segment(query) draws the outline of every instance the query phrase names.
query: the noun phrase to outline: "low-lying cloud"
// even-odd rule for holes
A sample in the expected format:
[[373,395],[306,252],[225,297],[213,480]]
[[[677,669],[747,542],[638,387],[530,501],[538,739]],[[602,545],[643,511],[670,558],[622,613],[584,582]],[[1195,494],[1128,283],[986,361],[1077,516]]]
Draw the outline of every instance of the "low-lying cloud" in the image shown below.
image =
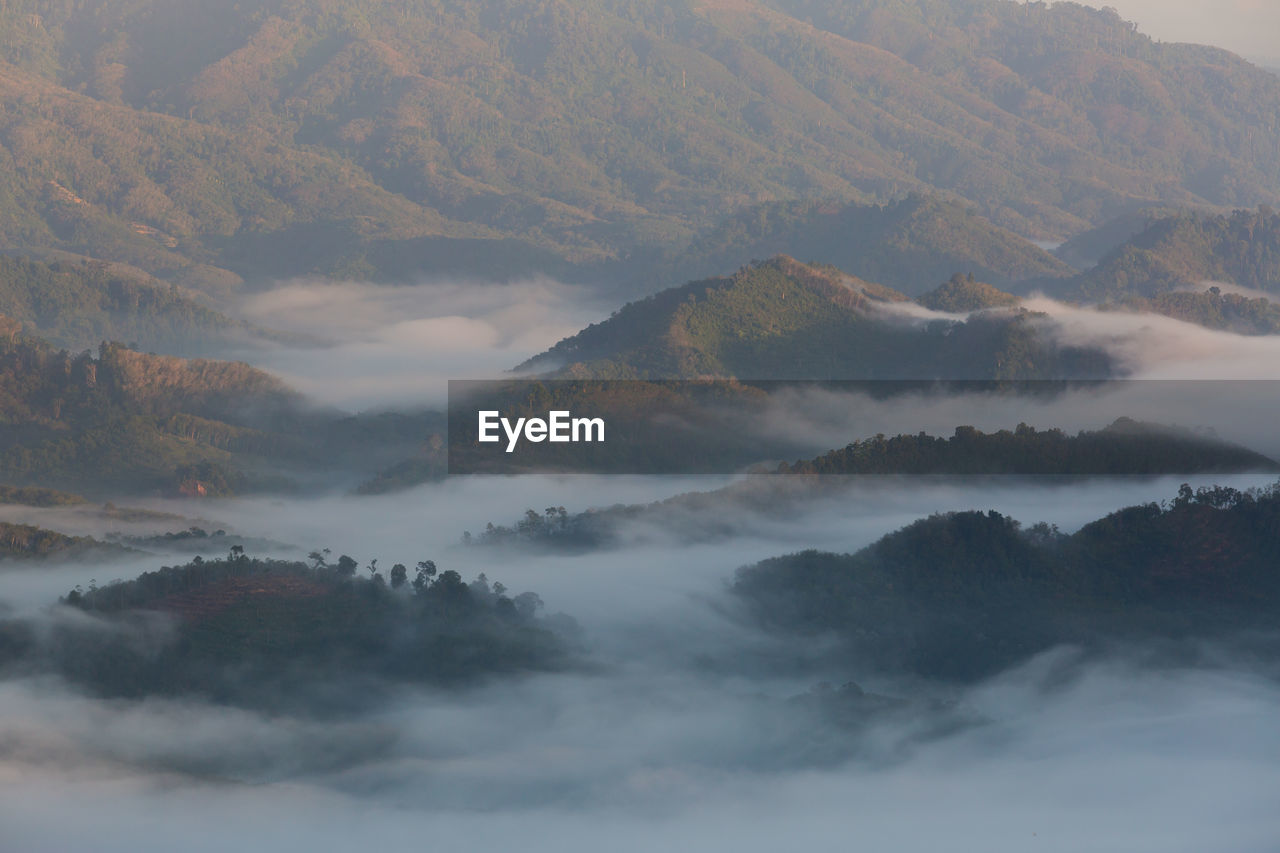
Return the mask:
[[587,289],[540,278],[503,284],[453,280],[431,281],[409,286],[299,281],[247,298],[240,307],[244,316],[257,324],[314,338],[317,345],[268,348],[240,355],[257,365],[272,371],[316,401],[349,408],[443,405],[446,380],[495,377],[607,314]]

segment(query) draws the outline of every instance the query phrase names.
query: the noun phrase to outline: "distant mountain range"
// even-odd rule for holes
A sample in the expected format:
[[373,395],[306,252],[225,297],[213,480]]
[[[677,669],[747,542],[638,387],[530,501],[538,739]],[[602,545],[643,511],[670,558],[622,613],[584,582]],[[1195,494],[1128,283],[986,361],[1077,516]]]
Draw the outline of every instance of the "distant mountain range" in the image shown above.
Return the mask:
[[917,190],[971,206],[992,223],[1035,239],[1063,239],[1141,205],[1244,207],[1280,202],[1280,79],[1220,49],[1153,42],[1111,12],[1070,4],[1024,4],[986,0],[857,0],[836,4],[814,0],[558,0],[537,4],[500,0],[412,4],[342,0],[246,0],[237,4],[191,4],[160,0],[103,0],[84,8],[42,0],[10,0],[0,11],[0,158],[0,244],[30,251],[54,248],[134,265],[181,285],[218,290],[240,279],[318,273],[351,277],[409,277],[424,270],[509,275],[535,270],[567,275],[613,266],[634,272],[689,245],[719,266],[717,223],[756,204],[820,198],[834,206],[890,201]]

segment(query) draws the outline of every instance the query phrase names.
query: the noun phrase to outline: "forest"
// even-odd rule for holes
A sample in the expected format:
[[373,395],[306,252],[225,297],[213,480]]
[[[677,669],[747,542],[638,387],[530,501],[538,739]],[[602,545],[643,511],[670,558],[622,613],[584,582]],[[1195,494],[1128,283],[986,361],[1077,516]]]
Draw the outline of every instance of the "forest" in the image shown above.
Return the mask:
[[307,274],[390,279],[470,269],[501,277],[532,267],[548,274],[590,276],[611,265],[637,273],[730,214],[773,201],[890,202],[914,191],[931,191],[973,206],[992,223],[1034,239],[1065,238],[1143,203],[1253,207],[1280,198],[1277,145],[1270,118],[1280,100],[1280,80],[1226,52],[1151,40],[1110,11],[1069,4],[880,0],[834,7],[790,0],[713,5],[637,0],[365,4],[342,0],[263,0],[181,16],[165,2],[11,0],[0,13],[0,47],[9,104],[0,133],[11,168],[0,184],[0,232],[8,246],[63,251],[129,263],[178,284],[224,293],[246,279]]
[[771,630],[808,636],[832,633],[841,640],[840,652],[871,662],[879,669],[961,681],[984,678],[1058,644],[1075,644],[1100,650],[1113,643],[1222,637],[1251,630],[1273,631],[1280,578],[1272,556],[1280,518],[1280,488],[1253,490],[1183,486],[1173,500],[1127,507],[1066,535],[1045,522],[1024,528],[1017,520],[993,511],[950,512],[918,521],[855,553],[840,555],[807,550],[740,569],[731,589],[748,619]]
[[105,698],[187,694],[216,702],[320,714],[376,701],[377,692],[394,682],[458,685],[501,674],[561,668],[573,662],[576,628],[568,618],[540,616],[541,600],[534,592],[515,593],[481,575],[468,583],[454,570],[438,570],[434,560],[420,560],[412,571],[402,562],[382,569],[373,558],[364,567],[345,553],[331,560],[328,549],[313,552],[308,562],[250,557],[242,545],[232,545],[225,559],[203,559],[146,572],[132,580],[72,589],[61,601],[86,617],[60,620],[50,636],[42,636],[18,619],[0,628],[8,643],[5,667],[22,671],[51,670]]

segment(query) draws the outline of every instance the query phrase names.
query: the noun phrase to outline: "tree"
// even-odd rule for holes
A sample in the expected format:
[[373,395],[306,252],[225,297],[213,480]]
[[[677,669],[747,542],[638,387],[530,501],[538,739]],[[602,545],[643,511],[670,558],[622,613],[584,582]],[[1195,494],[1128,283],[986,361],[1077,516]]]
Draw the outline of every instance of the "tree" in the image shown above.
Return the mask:
[[418,571],[413,582],[413,586],[417,592],[423,592],[430,583],[430,579],[436,575],[437,569],[436,564],[430,560],[417,562]]
[[346,577],[350,577],[354,575],[358,565],[357,561],[349,556],[344,554],[339,556],[337,563],[337,571],[340,576]]
[[401,563],[397,563],[393,565],[390,574],[390,584],[393,589],[400,589],[407,581],[407,569],[405,565]]
[[514,597],[513,602],[518,613],[523,619],[533,619],[538,609],[542,607],[543,603],[541,599],[536,593],[530,592],[526,592]]

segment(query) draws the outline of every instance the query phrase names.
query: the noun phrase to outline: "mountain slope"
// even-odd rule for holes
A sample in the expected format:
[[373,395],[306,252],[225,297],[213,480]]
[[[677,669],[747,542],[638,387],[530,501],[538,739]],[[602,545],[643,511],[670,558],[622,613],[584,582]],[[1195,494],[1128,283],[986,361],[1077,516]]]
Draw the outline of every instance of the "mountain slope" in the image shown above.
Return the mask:
[[1151,297],[1211,281],[1225,282],[1260,291],[1280,292],[1280,215],[1266,206],[1254,211],[1238,210],[1229,215],[1182,213],[1153,220],[1147,227],[1105,256],[1096,267],[1068,281],[1057,282],[1050,290],[1078,300],[1102,301],[1132,296]]
[[880,282],[913,296],[957,273],[971,274],[998,284],[1034,279],[1048,279],[1071,276],[1071,268],[1025,239],[992,224],[964,206],[938,198],[914,195],[887,205],[836,205],[819,202],[781,202],[751,207],[721,223],[661,266],[664,276],[696,277],[739,266],[751,260],[785,254],[817,263],[830,264],[866,280]]
[[245,482],[232,463],[235,452],[270,456],[289,452],[290,439],[251,428],[252,420],[289,409],[297,398],[278,381],[244,364],[148,355],[105,344],[96,358],[56,350],[37,339],[21,337],[18,323],[0,318],[0,481],[97,493],[111,489],[123,491],[186,490],[201,494],[226,493]]
[[635,302],[517,368],[575,378],[685,378],[713,376],[749,379],[873,379],[1101,377],[1111,375],[1111,360],[1102,352],[1058,347],[1040,328],[1037,316],[1024,311],[988,312],[963,321],[916,322],[904,313],[885,310],[908,300],[901,293],[851,277],[831,267],[806,265],[784,256],[745,267],[731,277],[696,281]]
[[745,206],[778,199],[887,200],[925,189],[971,204],[992,222],[1030,237],[1063,237],[1142,204],[1252,205],[1280,200],[1280,80],[1221,50],[1151,42],[1112,13],[1069,4],[1032,5],[984,0],[864,0],[836,5],[808,0],[586,0],[359,3],[348,0],[248,0],[234,5],[178,3],[174,0],[103,0],[87,9],[45,0],[10,0],[0,13],[0,93],[9,105],[0,124],[0,234],[10,246],[57,246],[181,277],[194,263],[215,264],[248,275],[332,274],[397,276],[464,263],[505,271],[642,259],[654,248],[679,244]]
[[117,344],[103,344],[96,355],[58,350],[42,340],[24,335],[21,324],[0,314],[0,483],[44,488],[9,489],[0,484],[0,500],[64,502],[50,487],[106,498],[121,494],[224,495],[247,490],[293,490],[301,477],[312,483],[324,478],[328,486],[355,485],[379,469],[404,458],[424,443],[440,443],[444,416],[432,411],[355,415],[315,408],[276,378],[245,363],[140,353]]
[[1268,296],[1280,293],[1280,215],[1264,205],[1255,211],[1238,210],[1228,215],[1183,211],[1150,217],[1139,232],[1106,254],[1096,266],[1071,278],[1021,282],[1013,287],[1019,291],[1043,290],[1054,297],[1113,309],[1157,313],[1212,328],[1253,335],[1280,333],[1280,307]]
[[244,341],[260,333],[251,326],[220,313],[176,286],[142,276],[129,275],[102,262],[44,262],[0,256],[0,312],[22,323],[27,332],[73,352],[94,349],[104,340],[132,341],[139,348],[177,354],[197,354],[220,344]]

